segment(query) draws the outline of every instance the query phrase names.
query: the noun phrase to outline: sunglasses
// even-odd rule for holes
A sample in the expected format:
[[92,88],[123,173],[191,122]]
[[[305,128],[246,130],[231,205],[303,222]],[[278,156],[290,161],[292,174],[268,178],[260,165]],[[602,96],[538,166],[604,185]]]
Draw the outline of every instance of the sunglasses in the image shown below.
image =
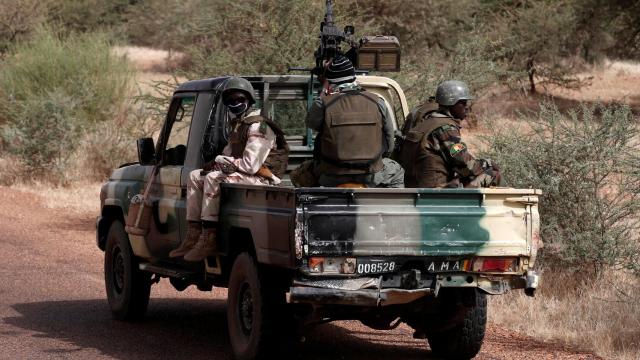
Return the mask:
[[247,97],[243,95],[231,95],[224,100],[225,105],[237,105],[243,103],[245,103],[247,101]]

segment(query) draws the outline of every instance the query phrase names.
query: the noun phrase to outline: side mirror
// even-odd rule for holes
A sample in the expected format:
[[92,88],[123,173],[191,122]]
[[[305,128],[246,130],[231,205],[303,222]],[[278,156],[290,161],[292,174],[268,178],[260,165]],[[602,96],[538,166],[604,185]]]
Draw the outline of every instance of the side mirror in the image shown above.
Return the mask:
[[154,142],[152,138],[141,138],[137,140],[138,159],[140,165],[155,165],[155,149]]

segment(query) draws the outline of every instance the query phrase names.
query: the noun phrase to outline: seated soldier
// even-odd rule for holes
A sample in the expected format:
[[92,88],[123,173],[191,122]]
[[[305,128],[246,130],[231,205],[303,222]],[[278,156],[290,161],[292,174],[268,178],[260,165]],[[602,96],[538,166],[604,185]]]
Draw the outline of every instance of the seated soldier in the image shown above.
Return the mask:
[[501,179],[501,174],[495,163],[488,159],[477,159],[468,150],[466,145],[461,139],[460,131],[461,127],[460,122],[467,117],[468,109],[468,102],[473,99],[466,84],[460,81],[451,80],[442,82],[437,88],[435,99],[438,106],[437,110],[433,109],[433,103],[425,103],[411,112],[403,129],[404,135],[404,140],[398,156],[398,160],[405,170],[404,182],[407,187],[457,187],[461,185],[468,187],[480,187],[499,186]]
[[253,87],[247,79],[232,77],[225,82],[222,94],[223,103],[235,117],[230,121],[233,129],[229,141],[222,154],[216,157],[213,164],[205,164],[205,169],[212,168],[214,171],[208,172],[198,169],[191,172],[187,186],[187,214],[188,226],[186,238],[181,245],[170,253],[170,258],[183,256],[186,261],[201,261],[217,252],[217,233],[220,202],[220,183],[237,183],[257,185],[276,185],[280,183],[279,177],[283,175],[286,169],[288,149],[282,130],[271,120],[260,115],[258,110],[252,111],[251,106],[255,103]]
[[306,119],[307,127],[319,131],[315,141],[314,158],[314,165],[304,164],[300,171],[292,173],[292,180],[295,184],[297,179],[302,177],[300,172],[313,170],[319,185],[333,187],[347,183],[356,183],[371,187],[403,187],[403,170],[399,164],[387,157],[394,148],[394,131],[391,116],[383,99],[376,94],[366,91],[357,84],[353,65],[346,56],[338,55],[326,68],[324,74],[321,78],[323,85],[320,95],[313,104]]

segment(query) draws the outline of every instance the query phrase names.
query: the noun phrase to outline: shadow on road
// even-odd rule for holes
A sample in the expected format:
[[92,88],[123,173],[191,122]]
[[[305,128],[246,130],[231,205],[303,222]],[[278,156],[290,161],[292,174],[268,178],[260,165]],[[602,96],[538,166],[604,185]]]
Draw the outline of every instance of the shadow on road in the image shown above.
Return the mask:
[[[24,329],[37,332],[34,336],[65,341],[79,348],[93,348],[108,356],[121,359],[151,359],[176,358],[203,359],[230,359],[226,317],[226,304],[224,300],[188,299],[152,299],[145,320],[139,323],[128,323],[112,320],[105,299],[72,301],[52,301],[18,304],[11,306],[21,315],[2,319],[5,323]],[[375,331],[352,331],[339,325],[327,324],[316,327],[306,334],[307,341],[299,348],[299,358],[310,359],[352,359],[356,358],[377,359],[399,358],[404,359],[429,359],[430,354],[423,342],[417,342],[408,334],[393,334]],[[58,356],[73,355],[74,350],[50,350]]]
[[308,359],[390,359],[435,359],[427,349],[425,340],[415,341],[410,334],[390,334],[385,331],[378,331],[371,329],[360,331],[353,331],[334,324],[328,324],[317,327],[306,335],[307,340],[303,347],[303,358]]
[[139,323],[126,323],[113,320],[104,299],[99,300],[57,301],[17,304],[11,307],[22,315],[20,316],[4,318],[3,322],[25,329],[38,332],[35,336],[65,341],[81,348],[93,348],[108,356],[123,359],[153,359],[178,358],[203,359],[227,359],[231,357],[227,354],[228,344],[226,326],[226,304],[219,300],[187,299],[152,299],[146,319]]

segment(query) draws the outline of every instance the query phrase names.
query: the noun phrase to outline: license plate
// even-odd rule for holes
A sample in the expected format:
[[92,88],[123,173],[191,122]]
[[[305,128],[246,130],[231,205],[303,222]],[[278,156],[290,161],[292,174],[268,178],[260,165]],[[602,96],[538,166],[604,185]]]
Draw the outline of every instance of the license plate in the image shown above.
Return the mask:
[[357,274],[376,274],[383,273],[392,272],[396,270],[396,265],[395,261],[375,260],[358,260],[357,265]]
[[426,262],[427,270],[429,273],[464,271],[464,261],[462,260],[455,261],[430,261]]

